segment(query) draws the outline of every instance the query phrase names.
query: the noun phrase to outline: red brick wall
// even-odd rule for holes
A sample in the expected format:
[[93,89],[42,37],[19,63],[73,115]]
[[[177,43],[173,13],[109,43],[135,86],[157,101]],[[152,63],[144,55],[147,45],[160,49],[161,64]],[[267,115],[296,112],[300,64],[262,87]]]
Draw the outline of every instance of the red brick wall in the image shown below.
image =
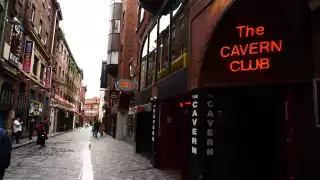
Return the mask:
[[[199,3],[190,3],[190,9],[195,11],[189,11],[191,17],[197,15],[195,19],[190,18],[190,49],[189,70],[189,89],[193,89],[200,86],[199,82],[201,69],[203,58],[204,53],[207,48],[207,44],[210,39],[214,27],[219,19],[226,8],[231,2],[231,0],[217,0],[213,2],[207,7],[202,7],[199,13],[195,6]],[[204,74],[200,76],[206,76]]]
[[119,77],[124,78],[129,78],[129,62],[132,57],[133,57],[135,46],[136,37],[137,21],[138,5],[136,0],[128,0],[123,2],[122,7],[122,15],[121,24],[120,41],[122,46],[122,50],[120,46],[119,67]]

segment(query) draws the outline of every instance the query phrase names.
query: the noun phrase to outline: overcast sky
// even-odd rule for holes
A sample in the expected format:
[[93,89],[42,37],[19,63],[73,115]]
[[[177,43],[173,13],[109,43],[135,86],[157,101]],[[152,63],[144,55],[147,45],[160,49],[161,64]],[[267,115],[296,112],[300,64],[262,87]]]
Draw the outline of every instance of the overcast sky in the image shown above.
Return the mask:
[[102,59],[107,59],[107,52],[109,12],[110,0],[58,0],[62,8],[63,21],[60,24],[66,35],[67,40],[73,55],[79,66],[84,69],[84,79],[83,83],[87,86],[87,90],[86,98],[90,98],[95,96],[100,97],[100,91],[99,93],[100,85],[101,65]]

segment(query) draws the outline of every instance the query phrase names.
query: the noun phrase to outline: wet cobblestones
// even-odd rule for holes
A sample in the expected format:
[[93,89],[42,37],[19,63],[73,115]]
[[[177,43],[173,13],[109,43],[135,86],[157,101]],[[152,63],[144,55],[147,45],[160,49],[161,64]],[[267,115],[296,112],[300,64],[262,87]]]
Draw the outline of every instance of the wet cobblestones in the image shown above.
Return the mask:
[[176,172],[165,172],[154,168],[150,165],[148,160],[141,156],[133,152],[133,148],[125,142],[116,140],[108,136],[104,136],[97,139],[92,139],[90,130],[82,129],[51,138],[47,142],[47,147],[43,148],[33,144],[14,150],[12,154],[11,166],[6,170],[5,180],[70,180],[144,180],[176,180],[180,179]]

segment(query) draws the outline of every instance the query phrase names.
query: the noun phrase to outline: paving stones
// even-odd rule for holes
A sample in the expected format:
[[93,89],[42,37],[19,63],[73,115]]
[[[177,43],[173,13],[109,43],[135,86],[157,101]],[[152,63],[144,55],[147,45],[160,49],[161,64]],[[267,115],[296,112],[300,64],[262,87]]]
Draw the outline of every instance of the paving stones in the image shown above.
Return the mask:
[[26,180],[30,179],[35,180],[80,180],[180,180],[178,173],[159,170],[152,167],[147,159],[133,152],[133,148],[128,144],[122,141],[118,141],[108,136],[104,136],[97,139],[93,138],[89,129],[82,129],[51,138],[46,143],[47,147],[41,148],[34,144],[19,148],[13,151],[11,165],[7,170],[4,180]]

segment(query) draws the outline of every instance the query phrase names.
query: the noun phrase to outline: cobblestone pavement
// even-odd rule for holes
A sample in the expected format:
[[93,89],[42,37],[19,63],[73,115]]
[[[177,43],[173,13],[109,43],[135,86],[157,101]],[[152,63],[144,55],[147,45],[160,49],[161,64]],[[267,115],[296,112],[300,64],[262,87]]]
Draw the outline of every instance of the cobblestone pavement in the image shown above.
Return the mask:
[[133,152],[133,148],[125,142],[116,140],[108,136],[99,137],[98,139],[93,139],[89,129],[81,129],[75,131],[51,138],[46,142],[47,147],[41,148],[34,144],[19,148],[13,151],[11,165],[7,170],[4,180],[92,180],[179,180],[177,173],[167,172],[153,168],[145,158]]

